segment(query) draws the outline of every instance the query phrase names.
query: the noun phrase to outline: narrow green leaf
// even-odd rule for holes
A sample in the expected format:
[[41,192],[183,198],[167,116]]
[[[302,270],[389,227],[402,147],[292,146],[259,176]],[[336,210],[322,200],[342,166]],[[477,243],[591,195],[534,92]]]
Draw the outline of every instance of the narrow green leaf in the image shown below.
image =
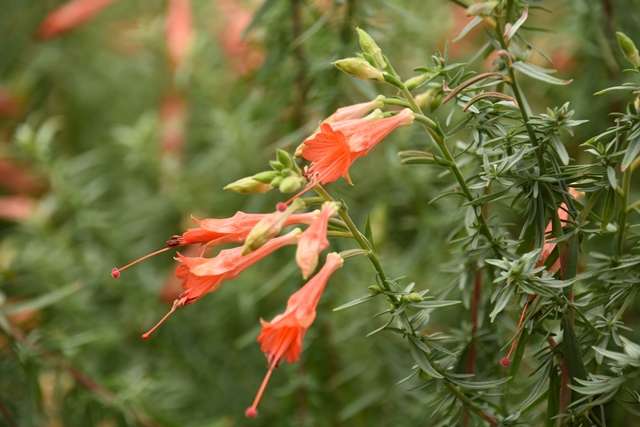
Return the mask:
[[333,311],[338,311],[358,305],[367,301],[373,298],[378,295],[376,294],[366,294],[359,298],[342,305],[338,307],[333,309]]
[[607,196],[605,200],[604,205],[602,217],[602,221],[600,227],[600,231],[604,231],[610,222],[612,218],[615,209],[616,195],[616,190],[614,187],[610,187],[608,191]]
[[559,398],[560,380],[559,375],[556,369],[552,367],[549,372],[549,381],[547,405],[547,410],[545,418],[545,427],[557,427],[557,419],[555,419],[559,412]]
[[364,234],[366,238],[370,243],[373,249],[374,253],[377,253],[372,233],[370,217],[368,214],[366,217],[365,225]]
[[497,387],[511,380],[511,377],[507,377],[499,380],[475,382],[460,380],[449,377],[448,380],[464,389],[469,390],[485,390]]
[[484,21],[481,17],[476,17],[464,27],[460,33],[452,42],[456,42],[460,40],[470,31],[475,27]]
[[562,346],[566,365],[573,385],[577,385],[575,379],[587,380],[587,374],[582,357],[580,344],[575,332],[569,313],[565,312],[563,316],[562,322],[564,334],[563,342]]
[[429,375],[434,378],[443,378],[443,376],[435,370],[429,361],[425,354],[420,348],[414,341],[418,341],[418,339],[412,336],[409,336],[409,343],[410,351],[419,368],[423,371]]
[[579,250],[580,240],[578,235],[575,235],[569,243],[564,275],[564,280],[569,280],[575,278],[577,273],[578,265]]
[[570,158],[568,153],[564,145],[558,137],[554,135],[551,139],[556,152],[557,152],[561,162],[564,165],[568,165],[569,163]]
[[628,168],[638,155],[640,152],[640,138],[636,138],[631,140],[626,151],[621,164],[621,171],[624,172]]
[[523,13],[521,17],[515,22],[509,31],[507,35],[507,40],[511,40],[518,30],[523,24],[526,20],[528,16],[528,11],[529,5],[526,5],[523,11]]
[[462,301],[448,300],[436,300],[432,301],[425,301],[417,303],[410,303],[409,306],[416,308],[421,308],[425,309],[430,308],[436,308],[443,307],[460,304]]
[[470,206],[472,205],[476,206],[480,206],[492,201],[496,200],[504,196],[509,192],[510,188],[493,193],[482,196],[473,200],[467,202],[462,205],[465,206]]
[[511,66],[517,70],[528,76],[537,80],[556,85],[566,85],[572,82],[572,80],[562,80],[551,76],[548,74],[555,71],[553,70],[549,70],[538,67],[532,64],[527,63],[523,62],[516,62]]

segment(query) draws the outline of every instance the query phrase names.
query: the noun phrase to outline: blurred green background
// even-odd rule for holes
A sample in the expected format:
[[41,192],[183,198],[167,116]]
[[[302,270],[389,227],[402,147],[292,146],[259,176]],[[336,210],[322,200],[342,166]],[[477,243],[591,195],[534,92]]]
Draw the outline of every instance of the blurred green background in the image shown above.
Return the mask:
[[[281,250],[194,304],[176,311],[147,342],[139,337],[167,312],[180,287],[171,277],[176,264],[168,252],[125,271],[116,282],[109,275],[111,269],[162,247],[167,238],[192,226],[189,217],[230,217],[237,211],[270,212],[283,195],[272,193],[248,196],[221,191],[229,182],[267,169],[277,147],[292,151],[320,121],[339,107],[374,98],[382,87],[353,79],[332,68],[329,62],[359,52],[354,28],[360,26],[373,36],[405,79],[459,33],[469,20],[459,6],[447,1],[281,0],[191,0],[192,36],[180,62],[172,65],[166,39],[170,1],[162,0],[115,0],[88,21],[54,37],[37,37],[44,19],[65,1],[0,0],[0,315],[0,425],[39,426],[327,426],[428,425],[428,396],[408,383],[396,386],[414,364],[402,339],[392,334],[364,335],[383,324],[371,316],[387,307],[381,299],[338,313],[331,309],[362,295],[374,281],[374,272],[364,259],[353,260],[333,276],[319,305],[317,320],[306,336],[301,361],[276,370],[254,421],[243,418],[266,371],[266,361],[256,342],[261,317],[268,320],[284,310],[288,296],[303,284],[290,247]],[[393,277],[403,275],[437,295],[451,285],[452,255],[446,239],[460,224],[456,199],[427,203],[453,183],[433,167],[401,167],[396,152],[404,148],[430,149],[426,134],[402,128],[350,169],[355,188],[342,180],[329,187],[335,198],[343,198],[360,226],[370,213],[383,264]],[[552,58],[561,78],[575,78],[568,87],[549,87],[527,79],[524,89],[535,112],[570,101],[578,119],[590,119],[567,146],[576,161],[587,161],[577,145],[613,123],[607,114],[625,107],[618,93],[593,98],[593,92],[624,81],[614,32],[619,29],[640,43],[640,5],[637,0],[540,2],[554,13],[532,12],[531,26],[543,26],[552,31],[523,33]],[[440,309],[430,324],[431,330],[464,335],[470,330],[463,307]],[[466,63],[485,41],[480,27],[449,49],[453,60]],[[481,353],[495,359],[512,331],[505,329],[503,337],[485,340]],[[491,59],[480,58],[469,67],[481,71],[491,68]],[[332,250],[353,248],[351,242],[335,241]],[[449,297],[467,302],[468,296],[460,292]]]

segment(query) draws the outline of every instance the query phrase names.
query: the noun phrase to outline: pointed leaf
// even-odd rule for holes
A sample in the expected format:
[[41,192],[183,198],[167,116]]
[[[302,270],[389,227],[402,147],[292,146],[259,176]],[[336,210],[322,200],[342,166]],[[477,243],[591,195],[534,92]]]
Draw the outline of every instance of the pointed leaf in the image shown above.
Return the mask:
[[517,70],[528,76],[537,80],[556,85],[566,85],[572,82],[572,80],[563,80],[550,76],[549,73],[554,71],[541,68],[529,63],[521,62],[516,62],[511,66]]
[[409,336],[409,343],[410,351],[419,368],[423,371],[429,375],[434,378],[443,378],[443,376],[434,369],[424,352],[420,348],[415,342],[420,340],[412,336]]
[[624,172],[628,168],[638,155],[640,152],[640,137],[634,138],[636,139],[631,140],[629,144],[621,164],[621,171]]

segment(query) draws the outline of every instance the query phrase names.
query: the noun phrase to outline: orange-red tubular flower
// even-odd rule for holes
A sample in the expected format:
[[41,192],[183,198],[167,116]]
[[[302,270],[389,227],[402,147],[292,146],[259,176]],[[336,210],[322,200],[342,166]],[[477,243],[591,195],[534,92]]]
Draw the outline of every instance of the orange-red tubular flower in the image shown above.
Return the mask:
[[[271,214],[249,214],[239,211],[233,217],[222,219],[212,218],[201,220],[191,217],[198,228],[189,229],[180,236],[175,236],[167,242],[167,246],[181,246],[199,243],[209,246],[216,246],[227,243],[234,242],[243,242],[256,225]],[[284,226],[296,224],[310,225],[318,215],[314,211],[309,213],[295,214],[290,215],[285,221]]]
[[301,270],[304,279],[306,279],[313,273],[317,266],[320,253],[328,247],[329,243],[326,237],[329,219],[337,214],[340,206],[334,202],[326,202],[323,206],[321,214],[301,235],[298,241],[298,245],[296,255],[296,261]]
[[285,235],[272,239],[260,248],[247,255],[242,256],[243,247],[239,247],[221,251],[216,258],[186,257],[178,253],[178,261],[183,263],[176,268],[175,275],[183,281],[182,286],[184,291],[174,303],[170,311],[150,330],[142,336],[145,340],[154,331],[178,308],[196,301],[204,295],[218,289],[224,281],[235,278],[244,270],[281,247],[297,243],[301,230],[295,229]]
[[75,28],[90,20],[108,6],[116,0],[72,0],[48,15],[39,27],[37,35],[43,39],[51,38],[57,36]]
[[165,27],[165,35],[170,62],[173,69],[177,69],[183,64],[187,57],[194,32],[190,4],[190,0],[169,0],[169,4],[168,9]]
[[[243,242],[257,223],[258,223],[270,214],[249,214],[238,211],[233,217],[221,219],[213,218],[205,219],[200,221],[192,217],[198,228],[189,229],[181,235],[172,236],[166,243],[166,247],[138,259],[121,268],[113,268],[111,274],[113,278],[118,278],[122,271],[144,260],[160,253],[168,251],[177,246],[184,246],[194,244],[205,244],[209,247],[230,243]],[[310,213],[292,214],[285,222],[285,226],[296,224],[303,224],[310,225],[317,217],[317,212],[308,212]]]
[[263,328],[257,340],[261,345],[261,349],[266,355],[268,359],[268,371],[252,405],[244,414],[251,418],[257,416],[257,406],[272,372],[284,358],[288,364],[297,361],[302,350],[302,342],[304,335],[315,319],[317,304],[331,274],[343,265],[343,260],[338,253],[329,253],[324,266],[311,280],[289,298],[285,313],[276,316],[271,322],[261,321]]
[[351,183],[348,173],[349,168],[356,158],[365,156],[373,147],[398,126],[407,126],[413,124],[414,116],[410,109],[405,109],[392,117],[371,121],[362,119],[354,121],[336,129],[329,123],[321,123],[321,131],[310,140],[304,142],[306,146],[302,151],[303,157],[312,162],[311,166],[306,174],[310,181],[309,188],[319,182],[323,184],[337,180],[341,176]]
[[382,108],[385,105],[383,101],[385,97],[380,95],[373,100],[368,102],[360,103],[344,107],[338,108],[333,114],[323,121],[323,123],[332,123],[349,120],[358,119],[364,116],[370,112],[376,109]]

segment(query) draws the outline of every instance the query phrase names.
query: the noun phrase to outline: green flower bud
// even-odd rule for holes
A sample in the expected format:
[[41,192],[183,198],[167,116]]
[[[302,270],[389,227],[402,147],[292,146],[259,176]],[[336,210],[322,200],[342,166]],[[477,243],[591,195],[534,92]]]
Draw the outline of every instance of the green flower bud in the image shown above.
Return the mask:
[[621,32],[616,32],[620,48],[626,59],[633,64],[636,69],[640,69],[640,54],[633,41],[627,36]]
[[305,180],[297,175],[292,175],[283,179],[279,185],[279,189],[281,193],[290,193],[295,191],[299,189],[303,184]]
[[409,302],[417,303],[423,301],[423,297],[418,293],[413,292],[408,295],[407,298]]
[[274,178],[278,176],[278,172],[274,171],[266,171],[253,175],[252,178],[254,180],[265,184],[269,184]]
[[434,111],[441,105],[443,94],[442,89],[433,87],[426,91],[417,95],[415,98],[416,102],[420,108],[424,109],[428,107],[430,112]]
[[370,35],[360,28],[355,28],[358,34],[359,40],[360,45],[363,51],[371,55],[375,60],[379,66],[384,66],[385,62],[380,48],[379,47]]
[[287,152],[281,149],[277,149],[277,156],[278,162],[279,162],[286,168],[291,168],[293,164],[293,161]]
[[283,170],[285,166],[280,162],[278,161],[269,161],[270,166],[271,166],[274,170],[279,171]]
[[281,183],[284,179],[284,177],[280,175],[276,176],[269,184],[271,187],[275,188],[279,187]]
[[292,169],[286,168],[279,173],[284,177],[288,177],[292,175],[293,173]]
[[377,285],[372,285],[368,287],[369,290],[375,293],[381,293],[382,291],[382,289]]
[[293,201],[284,211],[277,211],[269,215],[264,217],[261,221],[256,224],[247,237],[244,243],[242,255],[245,255],[259,248],[278,234],[282,229],[290,215],[299,210],[305,208],[305,202],[298,198]]
[[272,188],[269,184],[265,184],[255,180],[251,177],[246,177],[229,184],[222,189],[226,190],[233,191],[237,193],[246,194],[250,194],[263,193],[268,191]]
[[409,79],[404,83],[405,87],[409,90],[413,90],[417,87],[429,77],[432,76],[428,73],[426,73],[421,75],[415,76]]
[[375,68],[364,59],[356,58],[346,58],[334,62],[331,64],[347,74],[354,76],[360,79],[372,79],[384,82],[385,80],[382,72]]
[[636,112],[636,114],[640,115],[640,94],[639,97],[638,95],[634,101],[634,105]]

